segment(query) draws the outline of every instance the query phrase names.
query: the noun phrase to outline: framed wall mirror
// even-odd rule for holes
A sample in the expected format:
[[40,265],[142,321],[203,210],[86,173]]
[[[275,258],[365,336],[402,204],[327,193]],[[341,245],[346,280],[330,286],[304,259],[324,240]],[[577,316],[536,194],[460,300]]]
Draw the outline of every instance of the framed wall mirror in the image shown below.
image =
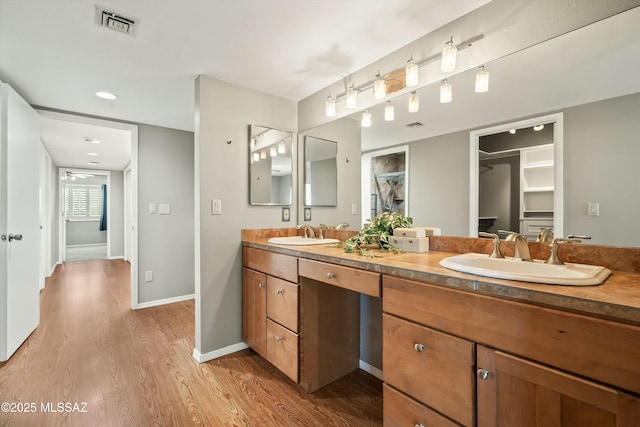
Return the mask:
[[304,206],[326,206],[333,207],[337,206],[337,142],[310,136],[305,136],[304,143],[304,163],[305,167],[304,176]]
[[256,125],[249,125],[249,201],[251,205],[291,205],[293,200],[292,159],[292,132]]

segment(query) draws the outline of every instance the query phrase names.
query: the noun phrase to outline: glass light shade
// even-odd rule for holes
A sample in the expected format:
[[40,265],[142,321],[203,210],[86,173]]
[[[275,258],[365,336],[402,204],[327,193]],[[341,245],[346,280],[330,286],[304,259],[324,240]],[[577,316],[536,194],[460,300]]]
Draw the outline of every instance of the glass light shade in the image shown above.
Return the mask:
[[355,109],[357,105],[357,93],[352,85],[347,92],[346,99],[346,108],[351,109]]
[[282,141],[278,144],[278,148],[277,150],[279,154],[284,154],[286,151],[286,147],[284,141]]
[[260,157],[258,152],[256,151],[254,151],[252,155],[252,161],[257,162],[260,160]]
[[381,99],[385,97],[386,93],[386,84],[384,79],[383,79],[378,73],[377,78],[374,82],[374,98],[379,99]]
[[457,48],[453,45],[453,41],[449,41],[446,45],[442,52],[441,71],[444,72],[450,72],[455,70],[457,52]]
[[417,86],[419,84],[418,69],[418,65],[414,63],[412,59],[410,59],[407,65],[405,70],[406,82],[406,86],[409,87]]
[[260,152],[260,159],[266,159],[267,157],[266,150],[262,149]]
[[270,156],[272,157],[276,157],[277,155],[277,149],[275,145],[274,145],[270,147]]
[[371,127],[372,122],[371,119],[371,114],[368,109],[363,112],[361,124],[362,127]]
[[452,101],[452,86],[447,80],[443,80],[440,87],[440,102],[443,103],[448,103]]
[[255,138],[251,138],[250,147],[251,150],[255,149],[255,147],[256,143]]
[[387,101],[387,103],[385,107],[385,112],[384,117],[385,121],[393,121],[395,117],[394,111],[394,107],[391,103],[391,101]]
[[415,91],[410,93],[412,94],[411,95],[409,99],[408,110],[410,112],[418,112],[419,110],[419,98]]
[[481,66],[476,74],[475,87],[475,92],[478,93],[487,92],[489,88],[489,73],[484,70],[484,66]]
[[335,102],[334,98],[330,95],[327,97],[326,104],[326,116],[329,117],[335,117],[336,113],[336,109]]

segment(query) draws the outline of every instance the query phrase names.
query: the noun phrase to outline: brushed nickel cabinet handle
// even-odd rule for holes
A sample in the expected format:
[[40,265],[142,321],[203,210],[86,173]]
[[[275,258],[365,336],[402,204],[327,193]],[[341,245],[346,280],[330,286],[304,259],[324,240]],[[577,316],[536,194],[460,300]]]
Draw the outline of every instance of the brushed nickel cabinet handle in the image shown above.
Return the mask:
[[423,352],[424,348],[425,350],[425,345],[420,343],[416,343],[414,346],[414,350],[417,352]]
[[330,272],[328,273],[327,273],[326,277],[330,279],[335,277],[335,274],[331,272]]
[[481,368],[477,370],[477,375],[479,379],[483,380],[487,380],[489,376],[489,371],[484,369],[481,369]]

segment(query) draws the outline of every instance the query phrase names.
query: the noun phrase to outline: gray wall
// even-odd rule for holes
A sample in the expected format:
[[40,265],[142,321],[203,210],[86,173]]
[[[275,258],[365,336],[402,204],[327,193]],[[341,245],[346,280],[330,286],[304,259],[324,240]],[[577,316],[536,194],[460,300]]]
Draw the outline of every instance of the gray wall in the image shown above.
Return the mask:
[[107,243],[107,231],[100,231],[99,228],[100,221],[67,221],[66,226],[66,242],[67,246],[82,245],[105,244]]
[[[139,286],[138,293],[139,303],[143,303],[194,294],[194,143],[193,133],[147,125],[139,125],[138,138],[138,206],[139,213],[138,224],[138,276]],[[149,214],[149,203],[163,204],[168,202],[171,206],[171,215]],[[153,271],[153,282],[145,282],[145,271]]]
[[122,258],[124,255],[124,175],[122,171],[111,171],[110,176],[110,188],[107,190],[110,194],[109,220],[110,222],[110,258]]
[[411,142],[409,148],[409,214],[413,219],[414,225],[440,227],[443,235],[453,235],[464,236],[468,235],[469,209],[469,131],[463,131],[437,137]]
[[[240,87],[200,75],[196,81],[196,146],[198,163],[196,175],[199,185],[199,235],[196,242],[200,249],[199,288],[196,294],[196,350],[203,354],[241,343],[241,229],[292,226],[296,217],[296,194],[291,209],[291,222],[281,222],[282,210],[281,206],[249,206],[248,201],[248,124],[254,124],[286,130],[296,131],[297,115],[296,102]],[[211,215],[211,199],[222,200],[222,215]],[[294,172],[294,182],[298,179]],[[230,138],[231,144],[225,143]]]
[[[640,93],[584,105],[564,110],[564,229],[565,233],[588,234],[593,238],[585,243],[639,247],[640,243],[640,199],[638,187],[640,183]],[[600,216],[587,216],[587,206],[589,202],[600,202]]]

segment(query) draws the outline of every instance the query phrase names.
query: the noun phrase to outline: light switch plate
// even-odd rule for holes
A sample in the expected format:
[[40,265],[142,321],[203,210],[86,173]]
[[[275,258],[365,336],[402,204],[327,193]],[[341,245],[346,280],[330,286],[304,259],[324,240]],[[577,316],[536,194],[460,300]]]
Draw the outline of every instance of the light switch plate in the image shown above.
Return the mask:
[[149,206],[149,213],[152,214],[156,214],[157,212],[157,204],[155,203],[150,203]]
[[168,203],[162,203],[158,205],[158,213],[162,215],[167,215],[171,214],[171,205]]
[[595,202],[592,202],[588,203],[588,216],[599,216],[599,203]]
[[221,200],[217,199],[213,199],[211,203],[211,211],[212,215],[221,215]]
[[352,215],[357,215],[358,213],[358,207],[356,203],[352,203],[351,211]]

